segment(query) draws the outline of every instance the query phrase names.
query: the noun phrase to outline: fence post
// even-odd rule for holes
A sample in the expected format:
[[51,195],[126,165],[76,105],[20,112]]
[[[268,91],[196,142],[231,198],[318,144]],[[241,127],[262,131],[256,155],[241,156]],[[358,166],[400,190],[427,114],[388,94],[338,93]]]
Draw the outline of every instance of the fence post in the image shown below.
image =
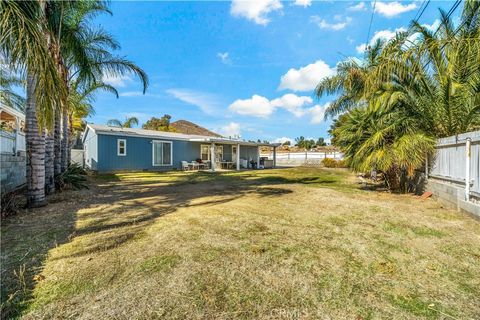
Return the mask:
[[426,153],[425,158],[425,180],[428,180],[428,153]]
[[465,169],[465,201],[469,201],[470,197],[470,172],[471,152],[471,138],[467,138],[466,141],[466,148],[465,152],[466,156]]

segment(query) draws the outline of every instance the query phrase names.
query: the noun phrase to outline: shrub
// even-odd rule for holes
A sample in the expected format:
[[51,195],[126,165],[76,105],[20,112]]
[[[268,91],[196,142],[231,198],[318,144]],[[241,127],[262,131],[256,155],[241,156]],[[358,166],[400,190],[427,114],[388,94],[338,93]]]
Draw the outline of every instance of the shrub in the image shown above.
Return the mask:
[[331,158],[326,158],[322,160],[322,165],[323,163],[324,167],[331,168],[343,168],[347,167],[345,161],[343,160],[338,160]]
[[1,197],[0,211],[1,219],[16,214],[18,211],[22,206],[22,201],[23,195],[22,195],[20,190],[15,190],[17,191],[13,191],[2,194]]
[[86,183],[87,179],[85,177],[87,173],[84,168],[77,164],[71,164],[64,173],[56,176],[55,182],[57,190],[76,189],[88,188]]

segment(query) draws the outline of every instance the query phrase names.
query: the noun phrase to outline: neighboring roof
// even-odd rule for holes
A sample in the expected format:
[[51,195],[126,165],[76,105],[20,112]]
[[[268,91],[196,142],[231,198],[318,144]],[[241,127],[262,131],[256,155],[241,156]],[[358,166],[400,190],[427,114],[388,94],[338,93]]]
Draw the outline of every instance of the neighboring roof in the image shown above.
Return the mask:
[[211,131],[207,129],[189,121],[185,120],[179,120],[170,124],[171,128],[172,127],[179,133],[195,135],[209,136],[218,137],[222,137],[221,135]]
[[24,112],[6,105],[1,105],[0,107],[0,111],[14,116],[19,118],[23,120],[25,120],[25,116]]
[[[120,135],[124,136],[143,137],[149,138],[168,139],[202,142],[211,142],[230,144],[236,144],[256,146],[271,146],[271,147],[280,145],[281,144],[258,143],[246,141],[238,139],[232,139],[220,137],[216,137],[201,135],[195,135],[173,132],[169,132],[131,128],[123,128],[104,125],[88,124],[85,132],[92,130],[98,134]],[[84,133],[84,140],[86,136]]]

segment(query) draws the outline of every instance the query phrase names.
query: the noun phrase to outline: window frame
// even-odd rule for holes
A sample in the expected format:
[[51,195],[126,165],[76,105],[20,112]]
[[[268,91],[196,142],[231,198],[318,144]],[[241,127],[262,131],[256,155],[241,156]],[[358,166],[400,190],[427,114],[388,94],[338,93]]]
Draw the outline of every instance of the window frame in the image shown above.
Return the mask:
[[[209,144],[201,144],[200,147],[200,156],[199,158],[203,161],[211,161],[211,145]],[[215,149],[216,154],[219,154],[218,149],[219,151],[221,147],[221,153],[222,159],[219,159],[221,160],[223,160],[224,154],[224,150],[223,145],[217,145],[216,144]],[[202,148],[204,147],[208,147],[208,159],[202,159]],[[220,160],[218,159],[215,160],[219,161]]]
[[[126,139],[117,139],[117,156],[126,156],[127,154],[127,143]],[[124,154],[120,153],[120,145],[122,141],[123,143]]]
[[[173,166],[173,145],[172,141],[160,140],[152,140],[152,166],[158,167],[159,166]],[[170,163],[168,164],[156,164],[155,161],[155,144],[157,144],[160,143],[164,144],[165,143],[170,144]],[[163,145],[162,147],[162,157],[163,157]],[[163,162],[163,158],[162,158],[162,162]]]

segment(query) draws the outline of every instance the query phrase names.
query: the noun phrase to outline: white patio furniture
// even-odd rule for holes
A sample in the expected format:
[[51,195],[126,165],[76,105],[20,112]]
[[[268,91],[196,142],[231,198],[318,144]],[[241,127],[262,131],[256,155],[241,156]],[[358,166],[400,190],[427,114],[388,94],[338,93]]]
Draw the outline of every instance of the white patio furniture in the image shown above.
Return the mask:
[[186,171],[190,170],[190,166],[188,162],[186,161],[181,161],[182,166],[182,170]]
[[199,163],[195,162],[197,161],[193,161],[190,163],[189,164],[192,168],[194,171],[195,169],[198,170],[200,166]]

